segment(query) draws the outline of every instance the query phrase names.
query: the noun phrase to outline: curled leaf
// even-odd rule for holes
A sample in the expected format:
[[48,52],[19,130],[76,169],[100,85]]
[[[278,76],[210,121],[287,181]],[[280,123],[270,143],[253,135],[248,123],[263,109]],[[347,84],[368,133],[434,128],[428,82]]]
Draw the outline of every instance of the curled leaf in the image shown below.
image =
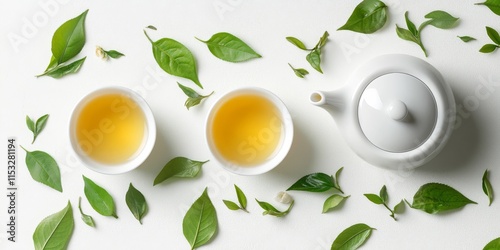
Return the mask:
[[84,213],[83,212],[81,206],[81,197],[79,197],[78,209],[79,209],[81,216],[82,221],[84,221],[84,223],[91,227],[95,227],[95,224],[93,218],[91,216]]
[[184,93],[184,94],[188,96],[188,97],[184,104],[188,110],[192,107],[198,105],[204,99],[212,95],[215,92],[210,93],[209,95],[205,96],[199,94],[191,88],[190,88],[179,83],[178,84],[178,85]]
[[262,209],[264,209],[263,215],[269,215],[277,217],[283,217],[287,215],[291,210],[294,204],[294,201],[291,202],[287,210],[283,211],[281,211],[277,209],[272,205],[266,202],[255,199],[256,201]]
[[487,195],[489,202],[489,204],[490,206],[493,200],[493,189],[491,184],[489,180],[489,172],[490,171],[486,170],[485,171],[482,178],[482,186],[483,192]]

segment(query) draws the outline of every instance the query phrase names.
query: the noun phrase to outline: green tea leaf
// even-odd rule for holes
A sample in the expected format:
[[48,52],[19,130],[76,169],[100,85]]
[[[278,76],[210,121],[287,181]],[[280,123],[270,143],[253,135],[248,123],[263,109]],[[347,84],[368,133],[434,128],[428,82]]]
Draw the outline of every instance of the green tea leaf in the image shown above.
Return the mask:
[[341,204],[343,201],[350,197],[350,195],[346,196],[343,196],[338,194],[334,194],[325,200],[323,207],[322,213],[325,213]]
[[415,25],[409,18],[409,13],[407,10],[405,13],[405,20],[408,30],[410,31],[413,36],[418,37],[419,35],[419,29],[418,31]]
[[198,174],[201,169],[202,165],[209,161],[208,160],[203,162],[191,160],[185,157],[176,157],[167,162],[167,163],[156,177],[153,184],[156,185],[172,177],[190,178],[194,177]]
[[427,57],[428,55],[426,50],[421,40],[420,34],[421,30],[429,23],[424,23],[420,25],[419,29],[417,30],[415,25],[409,18],[409,13],[407,10],[405,13],[405,18],[408,29],[406,29],[399,27],[396,23],[396,32],[397,34],[401,39],[416,43],[423,51],[425,56]]
[[341,192],[342,193],[344,193],[341,188],[339,184],[339,178],[342,171],[344,167],[340,167],[342,168],[338,169],[335,175],[334,182],[334,188]]
[[148,209],[148,207],[147,203],[143,194],[138,190],[130,183],[129,188],[126,194],[126,203],[132,213],[137,220],[142,224],[142,219],[146,213]]
[[334,187],[334,183],[333,176],[328,175],[323,173],[312,173],[314,174],[309,174],[303,177],[296,182],[290,187],[286,190],[293,190],[313,192],[324,192]]
[[490,207],[493,200],[493,189],[488,177],[489,173],[488,170],[485,170],[485,171],[482,178],[482,188],[484,192],[487,196],[489,200],[489,205]]
[[499,250],[500,248],[500,237],[498,238],[497,238],[489,242],[483,249],[484,250]]
[[500,36],[498,32],[494,29],[490,27],[486,26],[487,34],[489,37],[495,44],[500,45]]
[[44,128],[46,124],[47,120],[49,116],[50,115],[46,114],[37,119],[36,123],[34,123],[32,119],[27,116],[26,117],[26,122],[29,130],[33,132],[34,138],[33,136],[32,144],[33,144],[37,137],[41,132]]
[[351,226],[340,233],[334,241],[331,246],[331,250],[353,250],[357,249],[364,244],[366,240],[370,237],[371,233],[374,229],[369,226],[365,224],[359,223],[361,224],[356,224]]
[[83,64],[86,59],[86,57],[83,58],[68,64],[61,64],[47,71],[42,74],[37,76],[37,77],[44,76],[49,76],[57,79],[72,73],[77,73]]
[[281,211],[277,209],[272,205],[266,202],[255,199],[256,201],[262,209],[264,209],[263,215],[269,215],[277,217],[283,217],[287,215],[291,210],[294,204],[294,201],[291,202],[287,210],[283,211]]
[[111,216],[115,218],[119,218],[116,214],[114,201],[110,194],[103,188],[95,183],[90,179],[84,176],[83,177],[85,186],[84,187],[84,192],[87,199],[95,211],[104,216]]
[[43,219],[37,226],[33,234],[33,238],[34,246],[35,250],[61,250],[66,249],[72,234],[74,227],[73,211],[72,210],[71,204],[68,200],[67,206],[62,210]]
[[312,67],[316,70],[321,73],[323,73],[321,67],[321,50],[319,49],[315,49],[309,53],[306,57],[306,59]]
[[144,29],[144,33],[152,45],[153,54],[156,61],[161,68],[168,74],[176,76],[185,78],[191,80],[201,88],[203,87],[198,78],[197,69],[195,59],[193,55],[189,49],[182,44],[177,41],[173,39],[167,38],[163,38],[157,41],[153,42]]
[[55,32],[52,39],[52,49],[51,47],[52,54],[56,60],[57,65],[61,64],[69,60],[74,57],[82,50],[86,40],[85,33],[85,25],[84,27],[85,20],[88,10],[86,10],[80,15],[74,18],[69,20],[60,26]]
[[156,27],[152,25],[148,25],[146,28],[153,30],[155,30],[156,32],[157,28]]
[[246,196],[240,188],[236,185],[234,185],[238,200],[239,203],[243,209],[244,210],[246,210],[247,203],[247,199]]
[[228,209],[233,210],[238,210],[243,209],[235,203],[231,201],[227,200],[223,200],[223,202],[226,206]]
[[294,68],[289,62],[288,64],[293,71],[294,71],[295,75],[301,78],[302,78],[306,77],[304,76],[310,73],[306,70],[302,68],[297,68],[299,69]]
[[480,48],[479,52],[486,53],[490,53],[494,52],[498,47],[499,49],[500,46],[493,44],[487,44]]
[[46,185],[60,192],[63,192],[59,167],[56,161],[50,155],[45,152],[41,151],[28,151],[21,146],[26,152],[26,156],[25,161],[31,176],[34,180]]
[[417,37],[409,30],[402,28],[397,25],[396,26],[396,30],[398,37],[399,37],[404,40],[410,41],[418,44],[420,42],[418,37]]
[[188,87],[181,84],[177,82],[179,87],[181,88],[181,89],[188,97],[184,104],[188,110],[192,107],[198,105],[204,99],[212,95],[215,92],[210,93],[209,95],[205,96],[199,94],[191,88]]
[[192,205],[189,209],[184,217],[183,222],[183,233],[185,237],[189,243],[192,249],[197,248],[205,244],[214,236],[216,232],[218,227],[217,216],[216,211],[209,197],[207,191],[206,187],[203,193]]
[[500,15],[500,0],[486,0],[485,2],[481,3],[476,3],[476,5],[484,5],[490,9],[491,11],[497,15]]
[[207,45],[211,53],[218,58],[230,62],[241,62],[256,58],[262,57],[249,46],[239,38],[229,33],[223,32],[213,35],[209,40],[205,41],[195,38]]
[[369,200],[375,204],[379,205],[384,204],[384,203],[383,199],[379,196],[375,194],[364,194],[365,197]]
[[81,197],[79,197],[79,201],[78,206],[81,216],[81,218],[84,222],[86,224],[91,227],[95,227],[95,224],[93,218],[91,216],[84,213],[83,212],[81,206]]
[[465,43],[472,41],[477,40],[476,38],[469,36],[456,36],[459,38],[464,42],[467,42]]
[[383,27],[386,22],[387,18],[387,7],[382,1],[376,0],[364,0],[356,6],[353,12],[345,24],[337,30],[350,30],[356,32],[362,33],[369,34],[373,33]]
[[307,48],[303,42],[298,39],[294,37],[286,37],[287,42],[288,41],[300,49],[308,51],[309,50],[311,49],[307,49]]
[[444,11],[438,10],[431,12],[424,16],[427,18],[431,20],[426,21],[425,24],[428,24],[438,28],[445,29],[449,29],[455,27],[458,23],[459,18],[454,17],[448,13]]
[[441,212],[460,208],[468,204],[477,204],[477,203],[469,199],[459,192],[453,188],[447,185],[439,183],[429,183],[420,187],[418,191],[415,193],[411,207],[417,209],[424,211],[430,214],[435,214]]
[[319,49],[323,48],[327,41],[328,41],[329,33],[326,31],[325,31],[317,44],[316,43],[315,49]]
[[404,200],[401,200],[400,203],[397,204],[393,209],[394,214],[401,214],[403,213],[405,208],[405,204]]
[[109,50],[104,52],[110,57],[115,59],[119,58],[126,55],[124,55],[124,54],[118,51],[114,50]]
[[383,203],[387,203],[388,201],[388,195],[386,186],[384,185],[381,189],[379,193],[380,198],[382,199]]

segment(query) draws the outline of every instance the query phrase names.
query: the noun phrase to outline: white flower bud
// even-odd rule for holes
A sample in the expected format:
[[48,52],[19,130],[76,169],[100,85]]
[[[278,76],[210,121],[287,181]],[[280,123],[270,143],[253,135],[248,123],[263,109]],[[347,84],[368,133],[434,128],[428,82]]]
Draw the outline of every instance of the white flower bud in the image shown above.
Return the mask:
[[96,50],[95,52],[97,57],[103,60],[107,60],[108,58],[107,54],[105,52],[100,46],[96,46]]
[[290,204],[293,200],[292,196],[290,196],[287,192],[283,191],[280,191],[275,198],[276,201],[285,204]]

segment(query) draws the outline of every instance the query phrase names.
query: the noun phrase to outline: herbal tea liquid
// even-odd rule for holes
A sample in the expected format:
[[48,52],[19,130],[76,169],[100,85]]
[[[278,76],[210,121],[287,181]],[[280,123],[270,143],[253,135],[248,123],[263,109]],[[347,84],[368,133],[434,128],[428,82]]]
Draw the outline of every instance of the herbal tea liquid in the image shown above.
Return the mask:
[[140,149],[146,134],[146,126],[145,117],[142,111],[132,99],[125,95],[121,94],[107,94],[95,98],[89,101],[82,109],[76,123],[76,132],[77,140],[81,148],[89,157],[98,162],[110,164],[122,163],[128,160],[136,154]]
[[228,161],[239,165],[248,166],[256,165],[264,162],[273,154],[280,143],[281,139],[282,122],[279,115],[279,112],[272,102],[261,96],[248,94],[234,97],[228,100],[221,105],[214,116],[212,123],[212,135],[214,143],[219,153]]

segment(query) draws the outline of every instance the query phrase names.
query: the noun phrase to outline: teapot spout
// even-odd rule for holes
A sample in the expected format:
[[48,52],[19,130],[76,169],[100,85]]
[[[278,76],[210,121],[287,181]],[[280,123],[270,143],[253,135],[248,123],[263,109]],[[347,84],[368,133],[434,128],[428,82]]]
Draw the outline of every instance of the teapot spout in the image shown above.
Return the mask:
[[345,104],[343,100],[342,95],[339,91],[326,92],[320,91],[315,91],[311,93],[309,98],[311,103],[314,105],[319,106],[326,108],[330,107],[328,108],[342,109]]

